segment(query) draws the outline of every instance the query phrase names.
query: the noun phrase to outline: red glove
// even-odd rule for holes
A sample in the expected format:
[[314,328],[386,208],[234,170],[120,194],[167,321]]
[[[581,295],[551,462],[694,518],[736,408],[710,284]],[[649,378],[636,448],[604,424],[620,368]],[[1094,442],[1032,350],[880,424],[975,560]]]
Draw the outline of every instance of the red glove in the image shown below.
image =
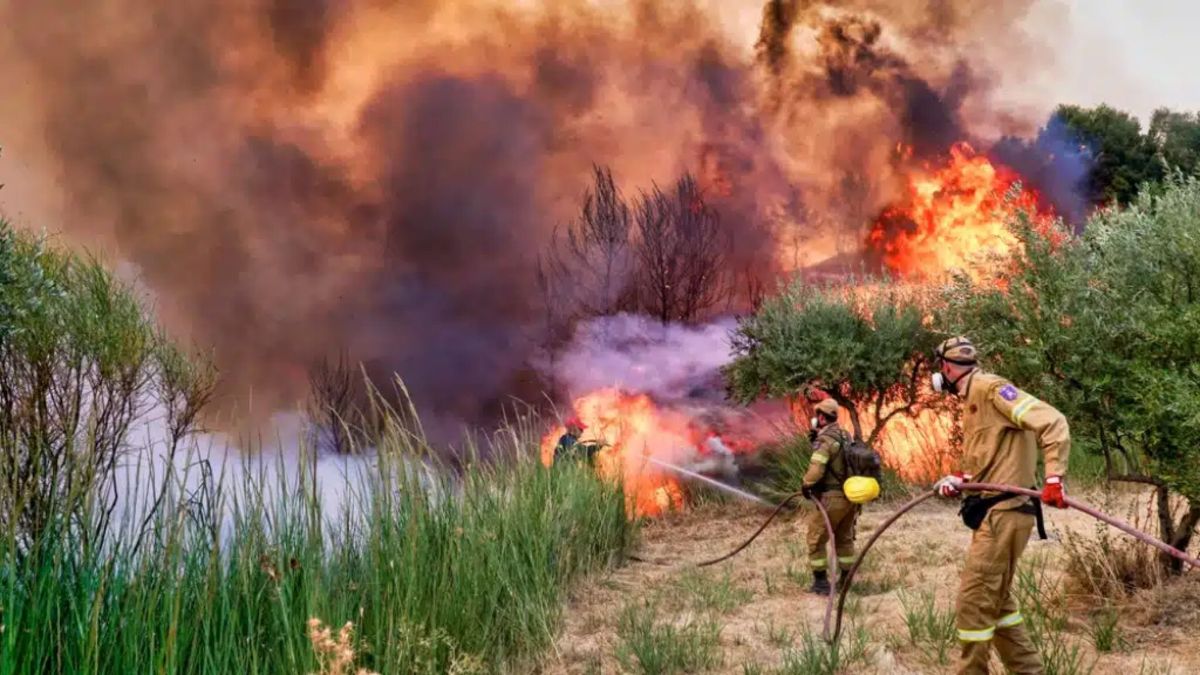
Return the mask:
[[1046,479],[1041,496],[1041,501],[1045,504],[1053,506],[1062,509],[1068,508],[1065,499],[1065,492],[1061,476],[1057,475],[1049,475]]

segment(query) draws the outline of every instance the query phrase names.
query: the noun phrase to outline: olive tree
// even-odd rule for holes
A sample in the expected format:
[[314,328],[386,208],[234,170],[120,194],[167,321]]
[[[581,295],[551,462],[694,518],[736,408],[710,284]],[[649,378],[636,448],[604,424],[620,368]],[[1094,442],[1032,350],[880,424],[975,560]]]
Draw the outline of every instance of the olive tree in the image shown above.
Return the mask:
[[938,338],[927,325],[924,299],[913,289],[904,289],[885,280],[877,284],[854,287],[808,286],[798,281],[764,302],[756,313],[741,320],[733,337],[734,359],[725,372],[732,398],[747,403],[762,397],[790,397],[808,385],[824,391],[849,411],[855,436],[863,439],[864,416],[869,414],[870,430],[866,440],[872,444],[896,415],[914,414],[923,406],[935,404],[922,380]]
[[[1200,180],[1172,180],[1161,190],[1143,194],[1129,208],[1101,210],[1090,219],[1081,238],[1055,242],[1022,217],[1012,225],[1024,248],[997,284],[978,285],[963,276],[946,290],[942,321],[975,338],[1006,375],[1051,400],[1068,416],[1077,446],[1103,453],[1109,480],[1152,485],[1157,496],[1160,539],[1179,549],[1187,548],[1200,521]],[[1186,510],[1176,519],[1170,507],[1172,494],[1186,501]]]

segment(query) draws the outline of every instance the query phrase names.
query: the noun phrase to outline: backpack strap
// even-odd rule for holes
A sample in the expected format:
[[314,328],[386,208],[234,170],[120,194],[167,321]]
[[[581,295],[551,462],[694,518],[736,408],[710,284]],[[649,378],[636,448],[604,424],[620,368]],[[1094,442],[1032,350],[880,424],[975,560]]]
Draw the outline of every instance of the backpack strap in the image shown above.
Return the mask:
[[833,462],[831,459],[829,470],[831,473],[835,473],[834,477],[840,482],[844,483],[848,479],[850,470],[847,460],[847,456],[846,449],[849,441],[848,434],[843,430],[839,428],[838,433],[833,434],[839,447],[839,456],[841,468],[841,475],[837,475],[833,470]]

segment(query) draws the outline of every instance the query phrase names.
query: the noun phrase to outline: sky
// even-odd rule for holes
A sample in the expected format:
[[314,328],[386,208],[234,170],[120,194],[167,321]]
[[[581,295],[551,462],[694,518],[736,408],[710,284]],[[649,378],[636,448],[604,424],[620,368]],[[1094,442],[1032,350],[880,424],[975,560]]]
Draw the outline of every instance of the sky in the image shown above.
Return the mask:
[[[1105,103],[1137,115],[1146,124],[1155,107],[1165,106],[1177,110],[1200,111],[1200,71],[1196,67],[1200,50],[1195,27],[1200,25],[1200,2],[1187,0],[1040,0],[1026,18],[1025,29],[1049,42],[1054,57],[1050,66],[1039,73],[1013,74],[1003,89],[1005,97],[1043,105],[1052,100],[1089,106]],[[1041,27],[1055,25],[1053,36]],[[1065,13],[1065,21],[1054,21]]]

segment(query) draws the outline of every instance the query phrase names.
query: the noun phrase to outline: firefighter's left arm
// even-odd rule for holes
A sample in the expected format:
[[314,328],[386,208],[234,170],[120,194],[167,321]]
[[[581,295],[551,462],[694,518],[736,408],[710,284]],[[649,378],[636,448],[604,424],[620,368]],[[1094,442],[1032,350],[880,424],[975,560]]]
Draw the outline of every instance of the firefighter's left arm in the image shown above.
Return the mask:
[[1038,444],[1044,455],[1047,476],[1066,474],[1071,442],[1068,423],[1064,415],[1054,407],[1019,389],[1010,383],[1005,382],[996,387],[990,397],[994,405],[1017,427],[1037,433]]
[[831,448],[836,442],[827,435],[819,436],[814,446],[809,466],[803,478],[803,486],[807,488],[816,485],[824,476],[827,464],[831,456]]

